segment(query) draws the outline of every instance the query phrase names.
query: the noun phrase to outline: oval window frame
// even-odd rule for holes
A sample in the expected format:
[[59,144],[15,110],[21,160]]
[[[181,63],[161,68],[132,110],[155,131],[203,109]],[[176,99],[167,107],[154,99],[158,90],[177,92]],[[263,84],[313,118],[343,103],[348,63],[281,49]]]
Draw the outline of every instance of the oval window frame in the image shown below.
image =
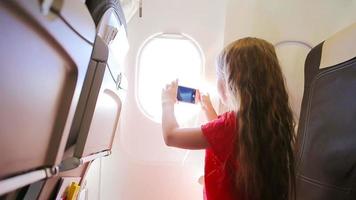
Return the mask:
[[147,118],[156,123],[161,124],[161,121],[156,118],[158,117],[153,116],[148,112],[147,111],[140,101],[141,101],[139,97],[139,79],[141,59],[140,59],[142,54],[149,43],[155,39],[160,38],[171,38],[184,39],[192,43],[193,45],[196,49],[199,54],[201,62],[199,77],[201,81],[202,80],[205,72],[205,56],[203,51],[201,47],[197,41],[190,36],[186,34],[182,33],[175,33],[159,32],[161,33],[157,33],[150,36],[146,39],[144,41],[141,45],[138,51],[135,61],[136,61],[135,74],[135,82],[134,80],[135,86],[135,95],[134,93],[136,104],[142,114]]

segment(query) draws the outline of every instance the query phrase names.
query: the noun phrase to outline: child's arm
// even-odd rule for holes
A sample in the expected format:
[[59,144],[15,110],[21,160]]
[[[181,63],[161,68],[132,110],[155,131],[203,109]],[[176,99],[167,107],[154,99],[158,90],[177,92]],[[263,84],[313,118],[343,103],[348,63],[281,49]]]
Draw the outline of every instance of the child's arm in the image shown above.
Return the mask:
[[177,90],[178,84],[176,80],[170,84],[166,86],[166,88],[162,90],[162,128],[164,140],[167,145],[186,149],[203,149],[208,147],[208,144],[200,128],[180,128],[176,120],[174,113],[174,105],[177,100],[176,98],[177,94]]

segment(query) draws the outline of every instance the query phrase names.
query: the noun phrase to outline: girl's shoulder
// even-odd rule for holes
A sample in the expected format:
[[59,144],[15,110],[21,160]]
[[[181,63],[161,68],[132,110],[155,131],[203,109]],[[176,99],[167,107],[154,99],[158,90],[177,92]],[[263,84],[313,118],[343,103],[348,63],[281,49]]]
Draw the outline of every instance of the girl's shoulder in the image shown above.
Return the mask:
[[231,126],[232,128],[236,128],[237,114],[237,112],[233,111],[229,111],[227,112],[226,112],[218,116],[218,119],[222,122],[223,122],[225,126]]
[[215,132],[213,133],[221,132],[232,131],[236,129],[237,128],[236,126],[237,118],[236,112],[232,111],[228,111],[230,112],[226,112],[220,115],[218,115],[218,118],[207,123],[201,126],[203,133],[206,132]]
[[232,117],[236,119],[237,113],[236,111],[228,111],[218,116],[218,118],[224,117],[226,118],[230,117],[228,118]]

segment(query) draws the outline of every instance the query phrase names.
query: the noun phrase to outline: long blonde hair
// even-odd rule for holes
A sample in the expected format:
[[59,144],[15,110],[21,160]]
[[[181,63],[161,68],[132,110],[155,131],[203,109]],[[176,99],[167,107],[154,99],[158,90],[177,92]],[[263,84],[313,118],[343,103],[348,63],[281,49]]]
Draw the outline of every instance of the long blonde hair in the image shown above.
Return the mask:
[[292,146],[294,142],[294,129],[295,125],[292,112],[289,105],[287,92],[285,87],[284,78],[273,45],[264,40],[256,38],[243,38],[232,43],[225,48],[221,53],[218,60],[218,75],[225,80],[228,92],[231,99],[235,104],[239,103],[237,122],[240,125],[234,141],[235,147],[234,152],[232,152],[233,158],[238,164],[238,169],[233,171],[234,181],[237,190],[245,194],[247,199],[258,200],[277,200],[282,199],[295,198],[295,179],[294,156]]

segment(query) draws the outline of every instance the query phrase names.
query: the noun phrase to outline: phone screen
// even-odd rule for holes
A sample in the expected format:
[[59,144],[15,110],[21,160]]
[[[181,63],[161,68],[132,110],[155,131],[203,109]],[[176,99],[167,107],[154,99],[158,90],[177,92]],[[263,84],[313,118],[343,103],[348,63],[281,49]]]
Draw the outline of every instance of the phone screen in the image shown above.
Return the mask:
[[182,86],[178,86],[177,98],[179,102],[180,101],[190,103],[195,103],[196,89],[186,87]]

